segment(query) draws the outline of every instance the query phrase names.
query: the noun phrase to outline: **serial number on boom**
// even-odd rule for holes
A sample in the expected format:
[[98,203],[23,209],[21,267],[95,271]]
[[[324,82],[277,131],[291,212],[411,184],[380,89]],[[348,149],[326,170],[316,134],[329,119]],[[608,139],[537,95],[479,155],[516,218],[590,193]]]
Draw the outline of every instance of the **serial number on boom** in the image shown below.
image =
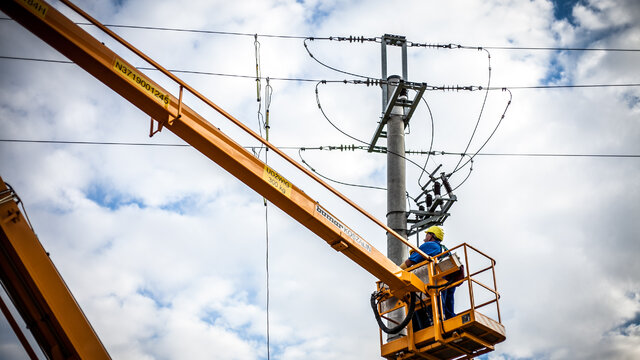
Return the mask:
[[135,84],[136,84],[149,93],[159,102],[165,106],[165,108],[168,107],[170,99],[168,95],[155,88],[151,83],[126,65],[122,63],[116,58],[114,69],[116,69],[126,78]]

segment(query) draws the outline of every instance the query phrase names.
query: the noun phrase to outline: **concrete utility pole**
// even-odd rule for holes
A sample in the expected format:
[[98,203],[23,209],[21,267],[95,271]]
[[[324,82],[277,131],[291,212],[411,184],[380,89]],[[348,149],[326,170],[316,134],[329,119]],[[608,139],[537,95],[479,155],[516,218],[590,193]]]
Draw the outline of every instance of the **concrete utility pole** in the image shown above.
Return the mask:
[[[387,84],[382,86],[382,116],[370,143],[368,151],[385,151],[376,145],[380,138],[386,138],[387,164],[387,225],[405,239],[407,238],[406,171],[405,146],[405,128],[426,88],[426,84],[410,84],[406,82],[408,76],[407,63],[407,44],[405,36],[401,36],[385,34],[381,39],[381,53],[382,79],[386,79]],[[391,235],[387,233],[387,257],[399,265],[408,258],[408,248],[400,241]],[[402,64],[402,76],[395,75],[387,77],[387,45],[401,48]],[[387,314],[389,325],[394,326],[405,318],[404,307]],[[407,334],[404,328],[400,333],[387,336],[388,340]],[[409,88],[417,93],[413,99],[408,99],[408,92]],[[391,308],[394,304],[388,304]]]
[[[406,180],[405,147],[404,131],[406,118],[404,106],[397,106],[407,100],[405,87],[398,89],[402,80],[406,81],[408,76],[407,55],[407,42],[404,36],[386,34],[381,37],[381,63],[382,79],[388,79],[388,84],[382,86],[382,110],[384,114],[371,142],[370,153],[380,137],[387,137],[387,226],[406,239],[407,235],[406,193]],[[408,257],[408,248],[391,235],[387,233],[387,257],[399,265]],[[397,75],[387,76],[388,67],[387,58],[387,45],[401,48],[402,77]],[[400,89],[404,95],[403,99],[395,91]],[[383,130],[386,124],[386,132]]]
[[[403,237],[407,238],[406,190],[406,175],[404,125],[404,107],[395,105],[392,109],[387,124],[387,225]],[[408,249],[391,234],[387,234],[387,257],[399,265],[408,258]],[[391,96],[395,91],[401,80],[401,76],[393,75],[388,78],[387,93],[387,101],[391,101]],[[401,94],[399,98],[404,97]]]
[[[420,230],[425,224],[426,210],[418,214],[413,211],[407,212],[406,197],[406,168],[404,131],[419,103],[427,87],[427,83],[416,83],[408,82],[407,40],[404,36],[386,34],[381,37],[381,53],[382,79],[386,79],[387,84],[382,86],[382,116],[371,140],[368,150],[370,152],[377,152],[384,151],[377,143],[380,138],[387,138],[387,225],[406,239],[410,233],[407,228],[409,214],[416,216],[423,223],[417,224],[418,220],[412,219],[412,229],[413,233]],[[399,265],[408,257],[408,248],[393,236],[387,235],[387,257]],[[387,77],[387,46],[401,47],[402,77],[395,75]],[[412,98],[409,98],[408,91],[412,91]]]
[[[414,83],[408,81],[407,51],[407,42],[404,36],[386,34],[381,37],[381,51],[382,79],[386,79],[386,84],[382,84],[382,115],[369,145],[368,152],[387,152],[387,225],[401,236],[406,239],[408,234],[414,234],[424,229],[431,224],[441,224],[448,215],[447,210],[456,199],[447,187],[450,199],[446,199],[438,195],[433,203],[431,196],[429,201],[424,200],[425,206],[421,206],[421,210],[413,210],[407,213],[406,184],[405,130],[427,87],[427,83]],[[389,233],[387,235],[387,257],[400,266],[408,257],[408,247]],[[402,76],[394,75],[387,77],[387,46],[401,47]],[[387,314],[390,326],[394,326],[402,321],[405,317],[404,308],[400,308]],[[406,329],[402,329],[398,334],[388,334],[387,341],[399,336],[406,335]],[[378,139],[387,138],[386,149],[377,145]],[[426,188],[428,184],[423,187],[423,192],[418,198],[424,196],[430,190]],[[430,182],[435,180],[435,170],[430,176]],[[394,304],[390,302],[385,305],[388,309],[393,308]],[[408,222],[413,223],[410,230],[407,226]],[[441,180],[446,183],[444,172]],[[409,99],[409,90],[413,95]],[[414,220],[408,217],[415,216]]]

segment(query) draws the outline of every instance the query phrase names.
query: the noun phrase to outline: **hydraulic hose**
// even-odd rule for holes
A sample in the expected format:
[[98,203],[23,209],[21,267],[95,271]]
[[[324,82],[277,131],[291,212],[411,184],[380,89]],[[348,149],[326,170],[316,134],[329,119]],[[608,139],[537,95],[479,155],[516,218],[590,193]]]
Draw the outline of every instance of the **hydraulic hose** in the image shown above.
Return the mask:
[[381,330],[388,334],[395,334],[399,332],[408,325],[412,318],[414,313],[416,296],[414,292],[410,292],[410,298],[409,307],[407,315],[403,321],[395,327],[389,328],[383,322],[377,308],[377,304],[378,296],[376,291],[371,296],[370,303],[376,320]]

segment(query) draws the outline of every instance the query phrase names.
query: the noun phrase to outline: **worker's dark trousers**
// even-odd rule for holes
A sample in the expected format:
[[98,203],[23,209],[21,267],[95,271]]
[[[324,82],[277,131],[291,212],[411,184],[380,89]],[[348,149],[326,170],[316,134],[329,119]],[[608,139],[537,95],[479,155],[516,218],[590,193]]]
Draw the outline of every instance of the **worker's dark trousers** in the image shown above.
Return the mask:
[[441,292],[444,311],[444,318],[447,319],[454,317],[456,315],[454,311],[454,294],[456,289],[455,287],[451,287]]
[[[413,330],[418,331],[425,328],[433,325],[432,314],[431,307],[430,306],[425,309],[420,309],[415,312],[412,319],[413,321]],[[455,316],[454,307],[454,300],[455,286],[450,288],[446,289],[441,292],[441,300],[443,305],[444,315],[444,320],[451,318]]]

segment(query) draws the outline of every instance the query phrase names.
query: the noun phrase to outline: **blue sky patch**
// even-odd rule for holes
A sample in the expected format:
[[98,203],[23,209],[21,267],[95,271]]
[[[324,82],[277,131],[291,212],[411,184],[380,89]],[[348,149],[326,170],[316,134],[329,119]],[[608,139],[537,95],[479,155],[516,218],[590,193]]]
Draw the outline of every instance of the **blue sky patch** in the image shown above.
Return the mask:
[[198,209],[199,209],[199,198],[195,196],[191,195],[192,196],[187,196],[161,206],[160,208],[163,210],[180,214],[180,215],[184,215],[188,213],[192,213]]
[[324,10],[322,10],[317,6],[313,9],[312,16],[310,19],[312,24],[318,24],[320,23],[330,15],[330,11]]
[[550,61],[546,76],[541,82],[544,85],[556,84],[560,82],[565,76],[565,70],[561,63],[559,62],[558,57],[562,54],[559,52],[554,54]]
[[637,96],[637,95],[629,93],[624,94],[624,98],[627,104],[630,109],[637,107],[640,105],[640,97]]
[[[204,316],[200,317],[201,320],[206,323],[212,326],[216,326],[216,321],[221,318],[221,316],[218,311],[212,310],[210,310],[206,312]],[[217,324],[218,327],[221,324]]]
[[154,301],[156,307],[159,308],[171,308],[171,303],[162,301],[161,297],[157,295],[156,295],[150,290],[146,288],[141,288],[137,290],[137,294],[150,299]]
[[573,9],[581,0],[554,0],[552,1],[554,8],[554,17],[559,20],[565,19],[573,25],[575,20],[572,14]]
[[125,2],[125,0],[112,0],[112,2],[117,6],[115,7],[122,8]]
[[616,332],[626,336],[630,336],[628,328],[633,325],[637,326],[640,325],[640,312],[637,312],[634,317],[630,319],[622,324],[611,330],[614,332]]
[[145,208],[145,205],[141,199],[137,199],[129,195],[123,194],[112,188],[98,183],[91,183],[86,192],[86,197],[100,206],[112,210],[116,210],[123,206],[136,205],[140,208]]
[[321,2],[315,5],[312,9],[306,4],[304,0],[296,0],[296,2],[300,4],[304,7],[311,11],[311,16],[308,21],[312,24],[318,24],[331,15],[332,9],[326,6],[322,6]]

